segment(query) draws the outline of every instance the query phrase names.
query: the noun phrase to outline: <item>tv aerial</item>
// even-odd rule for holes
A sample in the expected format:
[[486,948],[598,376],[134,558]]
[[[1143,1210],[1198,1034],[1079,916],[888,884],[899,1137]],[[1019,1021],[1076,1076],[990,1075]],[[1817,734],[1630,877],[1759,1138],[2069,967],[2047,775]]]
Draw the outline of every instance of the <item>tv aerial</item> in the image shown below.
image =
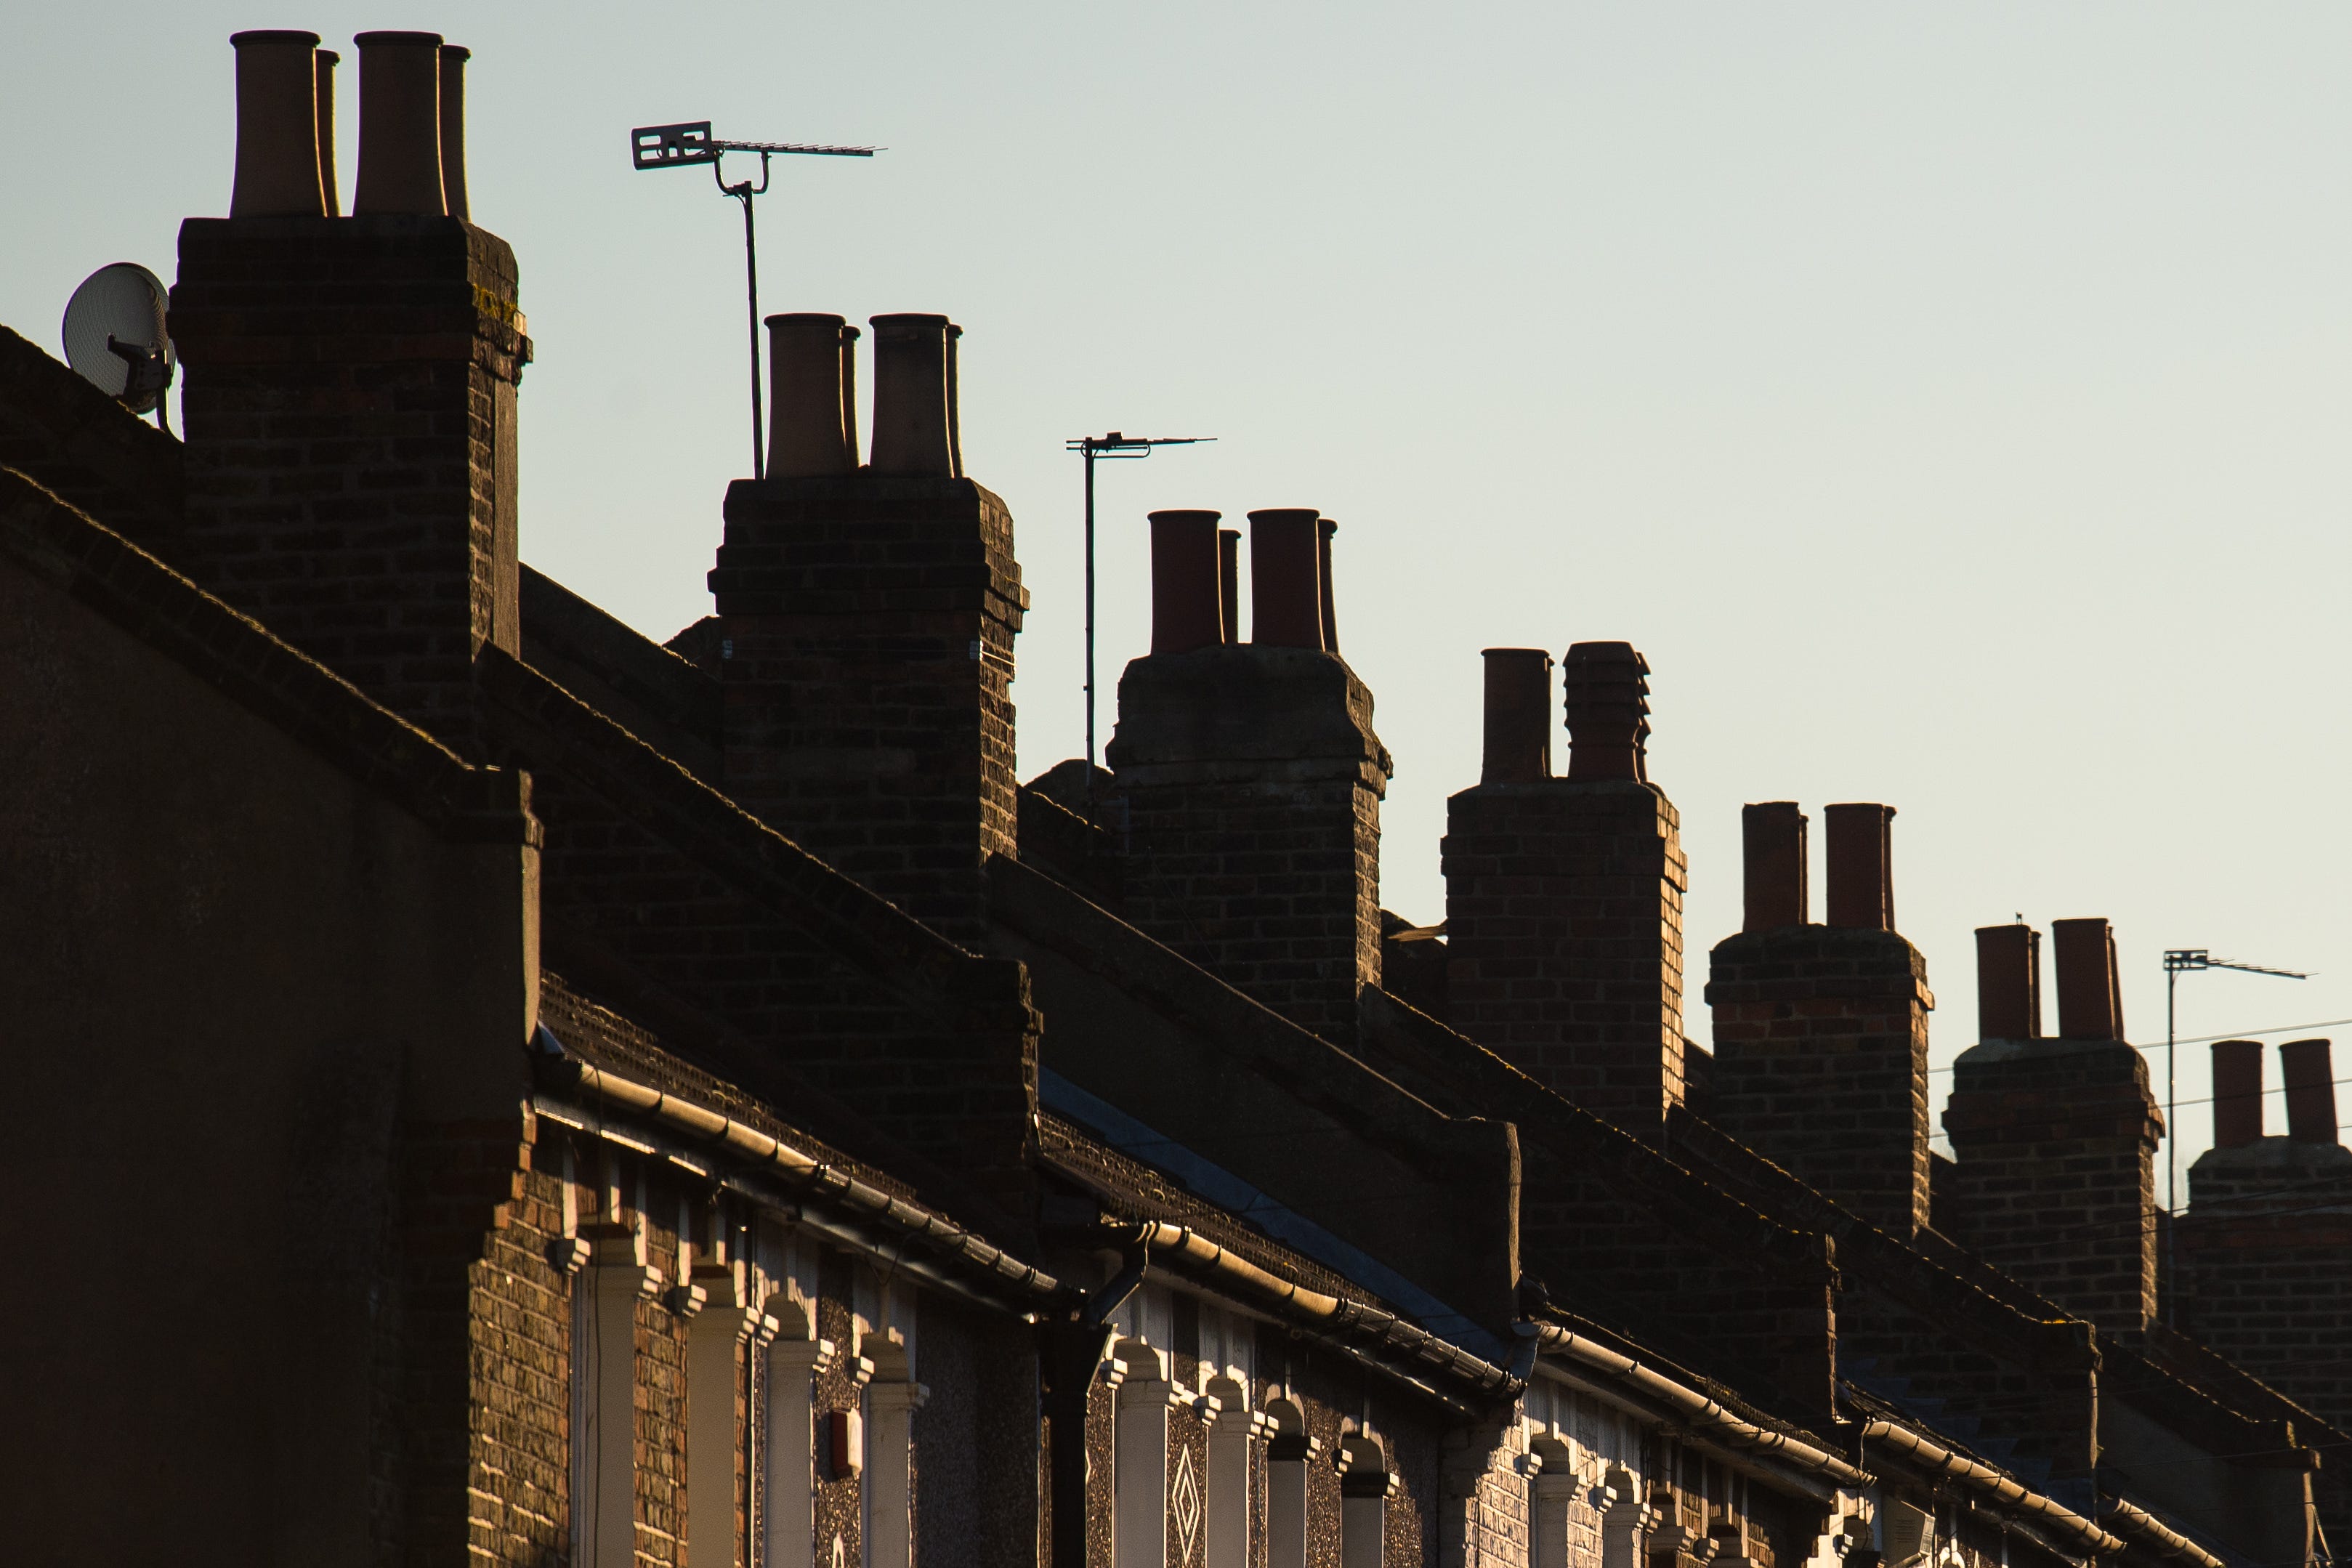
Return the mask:
[[70,298],[60,331],[68,364],[83,378],[137,414],[155,413],[159,427],[168,429],[166,398],[176,363],[166,329],[167,289],[152,272],[135,263],[119,262],[99,268],[80,284]]
[[[764,478],[765,448],[753,199],[768,190],[771,158],[777,155],[870,157],[884,148],[733,141],[715,138],[709,121],[637,128],[631,132],[633,167],[641,171],[709,164],[720,194],[741,201],[745,230],[755,478]],[[748,180],[730,184],[720,170],[724,154],[730,153],[758,153],[761,171],[756,187]]]

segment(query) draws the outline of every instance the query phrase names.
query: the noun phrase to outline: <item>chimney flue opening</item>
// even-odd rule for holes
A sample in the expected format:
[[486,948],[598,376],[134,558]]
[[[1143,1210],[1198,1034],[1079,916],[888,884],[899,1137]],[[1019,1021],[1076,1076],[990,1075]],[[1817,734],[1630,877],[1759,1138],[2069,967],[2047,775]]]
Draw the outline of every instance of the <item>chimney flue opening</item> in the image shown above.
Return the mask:
[[1744,931],[1753,932],[1806,924],[1809,917],[1808,854],[1808,819],[1796,802],[1771,802],[1745,805],[1742,811]]
[[2114,940],[2107,921],[2101,917],[2054,921],[2052,927],[2057,983],[2060,1035],[2070,1040],[2120,1040],[2124,1037]]
[[953,406],[953,341],[961,333],[943,314],[901,313],[870,317],[875,337],[871,468],[876,474],[901,477],[957,478],[957,419]]
[[1253,588],[1252,640],[1255,644],[1322,649],[1326,647],[1321,611],[1323,593],[1320,578],[1322,542],[1317,509],[1264,509],[1250,512]]
[[1570,740],[1570,781],[1646,780],[1645,749],[1650,730],[1646,660],[1626,642],[1593,642],[1571,645],[1561,662],[1565,719]]
[[1219,511],[1191,510],[1163,510],[1148,513],[1150,530],[1153,656],[1181,654],[1223,641],[1224,618],[1220,592]]
[[443,174],[440,90],[442,38],[438,34],[379,30],[355,36],[360,53],[360,100],[359,164],[352,206],[355,215],[447,216]]
[[440,156],[445,205],[447,216],[470,221],[466,170],[464,72],[471,52],[464,47],[446,44],[438,50],[438,79]]
[[2040,933],[2021,922],[1977,929],[1979,1040],[2029,1040],[2042,1037],[2042,999],[2040,986]]
[[235,51],[236,142],[229,216],[325,216],[328,209],[320,177],[318,35],[301,30],[239,31],[229,39]]
[[1826,925],[1841,928],[1891,931],[1896,930],[1893,907],[1891,868],[1891,821],[1895,813],[1893,807],[1873,803],[1845,803],[1825,806],[1827,895]]
[[2223,1040],[2211,1047],[2215,1147],[2224,1149],[2242,1147],[2258,1142],[2263,1136],[2262,1089],[2263,1046],[2255,1040]]
[[2286,1094],[2288,1136],[2297,1142],[2332,1146],[2337,1144],[2338,1130],[2331,1060],[2331,1042],[2324,1037],[2287,1042],[2279,1047]]
[[853,360],[848,348],[856,332],[840,315],[799,312],[771,315],[763,321],[769,331],[770,436],[766,473],[778,479],[835,475],[852,471],[856,462],[845,422],[849,395],[843,379]]
[[1484,650],[1484,721],[1481,784],[1528,783],[1552,777],[1550,733],[1550,673],[1554,660],[1542,648],[1490,648]]

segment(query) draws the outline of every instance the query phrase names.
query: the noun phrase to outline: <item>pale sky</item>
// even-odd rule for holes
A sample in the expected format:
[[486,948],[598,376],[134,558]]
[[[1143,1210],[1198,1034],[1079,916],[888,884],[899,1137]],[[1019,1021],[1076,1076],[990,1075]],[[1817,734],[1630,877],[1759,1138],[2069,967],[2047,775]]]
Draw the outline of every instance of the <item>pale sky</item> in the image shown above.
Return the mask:
[[[750,468],[740,219],[703,172],[633,173],[630,126],[709,117],[723,137],[879,142],[872,162],[786,161],[762,205],[762,310],[943,310],[962,324],[966,463],[1012,505],[1034,603],[1017,683],[1024,777],[1080,749],[1078,469],[1061,442],[1092,431],[1216,436],[1220,443],[1103,470],[1104,685],[1146,644],[1145,510],[1314,505],[1338,519],[1339,628],[1399,767],[1384,812],[1383,901],[1419,921],[1443,918],[1437,846],[1447,794],[1475,782],[1480,647],[1628,638],[1654,665],[1652,773],[1681,807],[1690,863],[1688,1030],[1706,1042],[1705,951],[1738,924],[1739,805],[1794,797],[1814,815],[1831,800],[1894,804],[1899,924],[1929,959],[1939,1068],[1974,1037],[1972,927],[2105,914],[2118,927],[2131,1035],[2162,1050],[2166,946],[2320,973],[2304,983],[2206,974],[2183,982],[2184,1036],[2352,1016],[2344,611],[2351,261],[2352,12],[2339,4],[1824,4],[1626,0],[1612,5],[1058,5],[270,6],[136,3],[14,11],[0,79],[9,163],[0,319],[54,352],[65,299],[89,270],[128,258],[172,278],[177,219],[226,212],[233,161],[232,30],[304,26],[341,49],[343,189],[356,160],[355,30],[426,27],[469,47],[473,213],[516,247],[537,357],[522,389],[524,557],[658,638],[703,614],[724,484]],[[2182,1052],[2182,1098],[2209,1093],[2203,1047]],[[2183,1149],[2208,1143],[2210,1116],[2183,1106]]]

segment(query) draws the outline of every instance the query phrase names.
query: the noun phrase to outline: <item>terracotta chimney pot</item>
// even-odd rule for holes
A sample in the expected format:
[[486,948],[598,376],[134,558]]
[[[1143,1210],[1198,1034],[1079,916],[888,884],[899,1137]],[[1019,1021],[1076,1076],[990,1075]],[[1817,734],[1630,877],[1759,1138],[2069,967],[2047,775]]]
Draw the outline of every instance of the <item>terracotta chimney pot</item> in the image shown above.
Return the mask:
[[1893,907],[1891,868],[1891,823],[1895,809],[1880,804],[1849,803],[1825,806],[1827,900],[1826,924],[1840,928],[1892,931],[1896,930]]
[[1221,529],[1218,534],[1222,623],[1223,641],[1230,644],[1239,643],[1238,574],[1239,546],[1242,535],[1239,530]]
[[1551,778],[1550,655],[1542,648],[1491,648],[1484,650],[1484,721],[1481,784],[1529,783]]
[[297,30],[252,30],[234,34],[230,41],[236,53],[236,150],[229,216],[324,216],[327,210],[320,174],[316,55],[319,35]]
[[854,469],[853,455],[844,426],[845,397],[841,379],[847,358],[844,352],[845,320],[838,315],[817,313],[780,313],[764,318],[769,333],[769,391],[770,438],[766,471],[769,478],[796,478],[842,474]]
[[466,169],[464,73],[466,62],[470,58],[470,50],[461,46],[445,45],[439,49],[439,127],[442,181],[447,216],[470,220]]
[[871,468],[876,474],[906,477],[950,478],[958,474],[952,384],[952,343],[959,331],[943,314],[898,313],[870,318],[876,339]]
[[314,71],[317,158],[325,216],[341,216],[337,174],[335,126],[335,68],[340,60],[339,53],[320,48],[314,53]]
[[2263,1044],[2253,1040],[2226,1040],[2214,1043],[2211,1049],[2215,1148],[2241,1148],[2263,1138]]
[[2114,938],[2107,921],[2103,917],[2053,921],[2052,930],[2054,945],[2061,1037],[2073,1040],[2119,1040],[2124,1038]]
[[2012,923],[1977,929],[1979,1040],[2024,1040],[2041,1038],[2040,933],[2024,923]]
[[1252,640],[1255,644],[1322,649],[1326,645],[1321,616],[1322,590],[1320,581],[1321,539],[1318,512],[1313,508],[1261,510],[1250,511],[1253,578]]
[[1644,752],[1649,728],[1646,678],[1650,668],[1641,655],[1625,642],[1586,642],[1570,646],[1561,662],[1565,718],[1570,739],[1570,781],[1646,780]]
[[2324,1037],[2287,1042],[2280,1047],[2287,1104],[2288,1134],[2294,1142],[2333,1146],[2339,1141],[2331,1060],[2331,1042]]
[[1808,819],[1796,802],[1774,802],[1745,805],[1742,814],[1744,879],[1744,931],[1755,932],[1807,923],[1810,905],[1808,880]]
[[441,142],[440,74],[441,35],[422,32],[382,31],[356,35],[360,54],[360,149],[353,205],[354,215],[447,216]]
[[1319,536],[1318,572],[1320,616],[1322,623],[1325,651],[1337,654],[1339,649],[1332,575],[1333,540],[1339,526],[1335,521],[1324,517],[1318,521]]
[[1213,510],[1169,510],[1150,512],[1151,561],[1153,656],[1180,654],[1223,642],[1223,616],[1219,593],[1218,524],[1222,514]]

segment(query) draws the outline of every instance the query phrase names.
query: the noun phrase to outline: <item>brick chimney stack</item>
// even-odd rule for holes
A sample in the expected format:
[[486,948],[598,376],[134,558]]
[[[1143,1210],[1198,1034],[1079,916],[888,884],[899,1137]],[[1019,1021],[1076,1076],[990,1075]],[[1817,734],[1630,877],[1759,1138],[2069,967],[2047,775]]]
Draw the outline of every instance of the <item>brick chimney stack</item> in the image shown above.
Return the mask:
[[1549,702],[1549,660],[1538,649],[1490,649],[1486,657],[1487,728],[1481,783],[1450,797],[1443,863],[1447,883],[1448,1006],[1453,1026],[1583,1106],[1649,1136],[1684,1095],[1681,921],[1685,874],[1675,807],[1645,776],[1648,666],[1625,642],[1589,642],[1571,646],[1562,662],[1566,717],[1572,740],[1567,777],[1551,774],[1549,720],[1532,721],[1535,705]]
[[1749,805],[1742,812],[1746,863],[1746,929],[1714,948],[1706,995],[1713,1010],[1716,1060],[1707,1115],[1719,1125],[1880,1227],[1907,1239],[1929,1223],[1928,1014],[1933,1005],[1922,955],[1893,927],[1890,807],[1874,803],[1827,805],[1827,923],[1806,924],[1805,817],[1794,802]]
[[1119,682],[1118,726],[1107,750],[1123,859],[1124,913],[1130,922],[1296,1022],[1343,1045],[1354,1039],[1359,991],[1380,981],[1379,808],[1392,766],[1372,727],[1372,694],[1328,646],[1328,535],[1313,508],[1250,512],[1253,608],[1250,642],[1229,641],[1231,564],[1214,512],[1153,513],[1153,653],[1129,664]]
[[[2141,1054],[2124,1042],[2114,936],[2105,919],[2053,921],[2061,1037],[1990,1037],[1960,1055],[1943,1121],[1958,1160],[1953,1173],[1954,1229],[1984,1257],[2069,1310],[2110,1331],[2137,1332],[2149,1321],[2158,1301],[2153,1156],[2165,1130]],[[1986,1009],[1986,1022],[2013,1027],[2026,1009],[2016,999],[2018,939],[2000,926],[1979,931],[1979,954],[2003,963],[2002,977],[1982,989],[2000,1001]]]
[[361,34],[361,157],[353,217],[334,217],[331,58],[307,32],[236,35],[238,134],[231,216],[184,221],[170,323],[182,363],[189,527],[184,567],[213,591],[467,755],[480,754],[473,715],[472,661],[485,643],[517,649],[516,386],[530,355],[509,247],[447,209],[444,165],[462,166],[462,150],[444,148],[442,72],[463,57],[433,34]]
[[726,494],[724,539],[709,578],[721,625],[727,786],[737,799],[850,877],[958,940],[977,941],[983,922],[983,869],[991,855],[1014,852],[1013,642],[1028,602],[1013,552],[1013,522],[1002,500],[962,475],[956,392],[957,328],[942,315],[876,316],[871,463],[856,465],[854,330],[832,315],[771,317],[776,397],[770,435],[775,466],[764,480],[734,480]]

